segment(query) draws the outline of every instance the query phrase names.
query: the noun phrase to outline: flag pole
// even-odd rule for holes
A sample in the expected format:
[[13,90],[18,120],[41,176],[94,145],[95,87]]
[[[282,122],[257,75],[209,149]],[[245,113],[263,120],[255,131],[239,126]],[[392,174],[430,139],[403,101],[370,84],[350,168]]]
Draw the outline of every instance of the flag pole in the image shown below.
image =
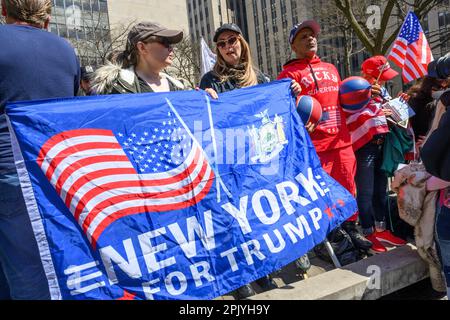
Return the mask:
[[217,190],[217,202],[221,202],[220,195],[220,187],[222,187],[229,198],[232,198],[232,194],[228,189],[221,178],[217,165],[217,148],[212,120],[212,116],[211,109],[208,96],[206,96],[208,107],[208,112],[211,114],[210,118],[211,124],[211,128],[212,134],[211,132],[212,140],[213,144],[215,161],[211,161],[206,153],[200,144],[190,130],[173,105],[170,100],[166,97],[166,101],[170,108],[174,113],[190,137],[199,149],[202,150],[203,154],[206,158],[208,162],[212,165],[212,169],[215,173],[216,182]]

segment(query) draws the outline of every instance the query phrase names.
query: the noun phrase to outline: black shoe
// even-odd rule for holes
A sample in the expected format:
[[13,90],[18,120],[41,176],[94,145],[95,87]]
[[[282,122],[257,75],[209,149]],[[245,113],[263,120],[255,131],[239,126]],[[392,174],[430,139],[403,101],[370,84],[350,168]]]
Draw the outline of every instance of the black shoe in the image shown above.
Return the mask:
[[305,273],[310,269],[311,265],[307,254],[304,255],[296,260],[295,261],[295,265],[298,269],[304,273]]
[[242,299],[247,298],[256,294],[250,284],[247,284],[239,288],[234,292],[236,296],[237,299]]
[[269,276],[265,276],[255,281],[262,289],[266,291],[278,288],[278,287],[273,279]]
[[357,248],[365,251],[369,250],[372,246],[373,244],[358,231],[356,227],[356,222],[351,222],[347,221],[342,224],[342,227],[347,233],[350,237],[353,243]]

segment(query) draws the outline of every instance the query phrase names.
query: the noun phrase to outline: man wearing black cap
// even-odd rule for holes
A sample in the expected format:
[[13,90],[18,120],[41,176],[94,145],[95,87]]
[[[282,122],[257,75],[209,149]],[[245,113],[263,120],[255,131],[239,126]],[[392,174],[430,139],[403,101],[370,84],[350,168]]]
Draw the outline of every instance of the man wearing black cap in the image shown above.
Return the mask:
[[[341,80],[336,67],[328,63],[322,62],[317,55],[318,47],[317,37],[320,32],[320,27],[318,23],[312,20],[307,20],[293,27],[290,33],[289,40],[291,48],[296,55],[296,59],[291,60],[284,65],[278,79],[289,78],[296,80],[302,88],[302,93],[316,98],[322,104],[323,118],[316,128],[308,127],[312,141],[325,171],[342,185],[352,194],[356,194],[355,176],[356,172],[356,160],[352,145],[351,137],[346,124],[346,118],[340,105],[338,93]],[[353,243],[361,249],[368,250],[372,244],[359,233],[355,226],[358,216],[356,212],[343,226],[352,239]]]

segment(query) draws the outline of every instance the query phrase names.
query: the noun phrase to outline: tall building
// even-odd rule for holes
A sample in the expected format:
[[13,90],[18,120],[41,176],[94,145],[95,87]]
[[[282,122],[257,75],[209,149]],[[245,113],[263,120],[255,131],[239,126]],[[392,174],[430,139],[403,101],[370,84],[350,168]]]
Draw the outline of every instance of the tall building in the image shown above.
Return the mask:
[[428,42],[429,42],[432,49],[433,53],[435,59],[440,57],[450,52],[450,0],[445,0],[442,4],[433,8],[425,18],[422,24],[422,26],[426,34]]
[[248,38],[247,27],[247,15],[246,11],[245,0],[186,0],[189,23],[190,36],[193,41],[198,42],[202,36],[211,48],[212,46],[214,33],[216,29],[225,23],[236,23],[241,29],[245,37]]
[[248,0],[246,5],[249,39],[250,45],[255,63],[261,70],[272,78],[276,78],[277,74],[282,70],[282,65],[291,58],[291,49],[288,41],[289,33],[294,25],[304,20],[311,18],[311,8],[308,1],[302,0]]
[[184,30],[186,35],[189,30],[186,3],[184,0],[132,0],[120,1],[116,0],[114,1],[108,1],[108,10],[110,23],[112,31],[117,28],[121,29],[125,26],[142,21],[150,21],[157,22],[168,28]]
[[50,31],[69,40],[75,48],[82,64],[97,64],[101,63],[101,55],[100,51],[106,47],[109,47],[110,37],[110,33],[108,13],[108,4],[106,0],[53,0],[52,15],[50,23]]

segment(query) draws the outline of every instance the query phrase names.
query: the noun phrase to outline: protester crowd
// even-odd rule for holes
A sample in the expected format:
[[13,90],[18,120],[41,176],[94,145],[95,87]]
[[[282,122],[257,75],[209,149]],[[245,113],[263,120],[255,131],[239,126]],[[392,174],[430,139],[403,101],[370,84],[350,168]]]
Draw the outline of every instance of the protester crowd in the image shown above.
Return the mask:
[[[323,114],[320,122],[306,126],[324,170],[356,197],[359,211],[327,236],[342,266],[357,261],[365,254],[381,253],[387,251],[386,245],[403,246],[406,241],[393,233],[388,207],[388,177],[393,177],[400,164],[411,165],[421,164],[427,178],[423,183],[424,193],[436,192],[436,199],[432,210],[436,217],[437,249],[440,267],[447,281],[447,292],[450,279],[450,113],[447,109],[450,103],[450,54],[429,64],[429,74],[406,93],[400,93],[399,97],[408,102],[417,115],[411,119],[411,125],[405,128],[389,120],[392,112],[383,106],[392,99],[384,85],[399,75],[382,55],[368,58],[361,66],[361,76],[371,84],[371,99],[365,110],[368,119],[376,117],[382,119],[365,132],[366,140],[356,146],[353,139],[356,129],[348,125],[350,116],[340,105],[339,98],[340,76],[335,66],[320,59],[318,52],[319,23],[308,20],[293,27],[286,40],[290,43],[295,58],[285,63],[277,79],[293,79],[291,87],[295,96],[307,95],[315,98],[322,106]],[[0,299],[49,299],[50,295],[36,242],[20,188],[4,111],[7,102],[85,95],[186,91],[182,82],[163,72],[174,63],[174,45],[183,39],[183,31],[171,30],[155,22],[139,22],[129,32],[124,51],[111,53],[109,63],[94,70],[91,66],[80,66],[74,51],[64,39],[46,31],[49,23],[52,2],[48,0],[1,0],[2,14],[8,23],[0,28],[0,135]],[[214,34],[217,58],[214,68],[203,76],[196,90],[204,90],[214,99],[220,99],[220,93],[269,82],[269,78],[253,65],[249,44],[236,24],[223,24]],[[245,298],[255,293],[251,283],[234,291],[237,298]],[[255,281],[265,290],[276,288],[270,275]],[[310,265],[307,254],[294,262],[300,271],[306,272]],[[327,254],[322,245],[314,249],[318,255],[326,258]],[[397,191],[407,185],[409,180],[396,183]]]

